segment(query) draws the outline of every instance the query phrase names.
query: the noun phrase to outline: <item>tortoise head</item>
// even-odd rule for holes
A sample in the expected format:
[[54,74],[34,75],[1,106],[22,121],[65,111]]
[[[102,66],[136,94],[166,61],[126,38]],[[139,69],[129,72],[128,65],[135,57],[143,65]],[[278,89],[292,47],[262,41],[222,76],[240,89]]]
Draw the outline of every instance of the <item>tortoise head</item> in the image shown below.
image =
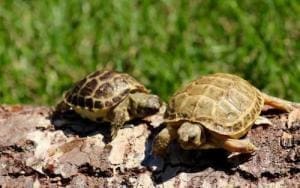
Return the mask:
[[178,141],[182,148],[185,149],[195,149],[200,148],[201,145],[206,142],[206,138],[203,126],[200,124],[193,123],[189,122],[186,122],[182,123],[177,132],[178,134]]
[[132,115],[135,117],[142,118],[146,116],[154,114],[159,111],[160,105],[161,107],[161,102],[158,96],[146,93],[133,93],[129,95],[130,103],[129,111],[131,115]]

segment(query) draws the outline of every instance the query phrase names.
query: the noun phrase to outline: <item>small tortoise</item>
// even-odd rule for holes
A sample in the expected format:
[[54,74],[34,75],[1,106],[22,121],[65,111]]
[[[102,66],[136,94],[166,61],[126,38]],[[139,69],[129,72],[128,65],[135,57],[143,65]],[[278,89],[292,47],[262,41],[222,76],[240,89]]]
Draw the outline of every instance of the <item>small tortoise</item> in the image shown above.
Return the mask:
[[68,91],[64,95],[64,104],[65,104],[72,108],[81,116],[97,122],[102,121],[110,122],[112,127],[111,130],[111,135],[112,139],[116,136],[118,131],[126,122],[135,118],[141,118],[155,113],[159,110],[161,103],[159,97],[155,95],[149,94],[149,92],[143,85],[127,74],[110,71],[104,70],[106,71],[97,71],[88,75],[83,79],[79,81]]
[[230,152],[251,153],[257,149],[249,140],[245,140],[238,139],[245,135],[259,116],[264,104],[267,104],[281,110],[290,111],[299,104],[292,103],[281,99],[269,96],[261,92],[244,79],[234,75],[223,73],[217,73],[201,77],[188,84],[180,90],[170,99],[165,117],[165,122],[166,126],[155,138],[153,146],[153,150],[154,154],[164,156],[168,146],[171,142],[176,139],[182,148],[187,150],[194,149],[223,148]]

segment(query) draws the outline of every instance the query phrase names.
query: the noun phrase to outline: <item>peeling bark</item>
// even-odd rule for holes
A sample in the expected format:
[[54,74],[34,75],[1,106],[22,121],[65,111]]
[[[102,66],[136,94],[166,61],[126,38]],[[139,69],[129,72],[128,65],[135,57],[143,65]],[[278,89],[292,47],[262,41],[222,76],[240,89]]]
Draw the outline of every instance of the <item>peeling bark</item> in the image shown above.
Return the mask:
[[119,131],[118,136],[111,142],[106,141],[110,134],[108,125],[94,123],[80,118],[72,112],[67,111],[61,114],[52,114],[50,109],[43,107],[17,106],[0,106],[0,186],[5,187],[91,187],[95,186],[104,187],[227,187],[239,186],[244,187],[268,186],[273,187],[300,187],[300,111],[296,110],[288,114],[278,113],[271,110],[267,111],[264,116],[270,119],[274,126],[254,126],[246,137],[260,149],[252,155],[233,155],[221,150],[195,151],[185,151],[179,148],[176,143],[171,145],[167,157],[163,159],[151,155],[151,146],[154,135],[162,128],[158,126],[162,120],[160,115],[153,116],[142,122],[132,122],[133,126],[127,126]]

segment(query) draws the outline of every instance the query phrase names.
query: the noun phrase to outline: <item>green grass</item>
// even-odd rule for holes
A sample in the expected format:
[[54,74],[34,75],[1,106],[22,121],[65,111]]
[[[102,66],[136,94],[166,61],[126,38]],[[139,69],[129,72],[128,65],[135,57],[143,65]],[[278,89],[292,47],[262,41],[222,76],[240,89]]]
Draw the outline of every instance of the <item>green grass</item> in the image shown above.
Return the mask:
[[132,0],[93,1],[71,0],[67,1],[51,0],[15,0],[13,1],[1,1],[0,12],[0,103],[23,103],[52,105],[61,98],[62,92],[70,87],[73,83],[88,73],[97,69],[110,68],[130,73],[165,100],[182,84],[201,75],[214,72],[228,72],[237,74],[247,79],[259,88],[268,93],[291,100],[300,101],[300,1],[270,0],[235,1],[183,0],[144,1]]

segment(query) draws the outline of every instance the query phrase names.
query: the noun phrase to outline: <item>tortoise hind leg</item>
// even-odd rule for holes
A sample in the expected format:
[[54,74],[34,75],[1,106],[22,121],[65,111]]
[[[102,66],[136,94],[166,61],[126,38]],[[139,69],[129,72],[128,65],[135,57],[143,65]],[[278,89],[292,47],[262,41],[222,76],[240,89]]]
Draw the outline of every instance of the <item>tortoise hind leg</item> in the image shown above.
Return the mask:
[[287,112],[290,112],[296,108],[300,108],[300,103],[296,103],[281,99],[276,97],[270,96],[264,93],[262,93],[262,95],[264,99],[264,103],[278,109],[283,110]]
[[228,139],[224,140],[223,147],[225,149],[232,152],[247,153],[251,153],[257,150],[256,146],[250,142],[251,141],[245,139],[243,140],[227,138]]
[[226,150],[231,152],[246,153],[251,153],[257,150],[257,147],[253,144],[247,139],[236,139],[225,137],[219,137],[217,138],[213,138],[212,143],[212,145],[215,145],[215,148],[222,148]]
[[272,126],[273,124],[268,118],[261,116],[260,116],[255,120],[254,124],[257,125],[268,125]]

